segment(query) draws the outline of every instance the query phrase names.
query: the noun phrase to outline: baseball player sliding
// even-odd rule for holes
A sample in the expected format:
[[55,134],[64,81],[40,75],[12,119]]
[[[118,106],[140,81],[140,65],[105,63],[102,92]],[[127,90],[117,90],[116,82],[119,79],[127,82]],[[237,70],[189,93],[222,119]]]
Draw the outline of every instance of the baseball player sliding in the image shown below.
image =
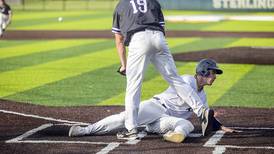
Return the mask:
[[[162,93],[154,96],[154,97],[141,103],[138,115],[138,121],[137,119],[138,126],[145,126],[145,131],[152,133],[157,133],[164,136],[162,137],[167,141],[178,143],[182,142],[190,133],[194,128],[191,122],[187,120],[193,113],[193,109],[197,108],[196,104],[188,104],[185,100],[178,96],[175,90],[171,86]],[[202,59],[198,64],[196,68],[196,73],[194,76],[188,75],[183,75],[180,77],[184,82],[186,84],[193,88],[195,93],[200,99],[204,106],[208,107],[204,86],[208,85],[212,85],[216,78],[216,74],[221,74],[224,72],[220,69],[219,69],[215,61],[211,59]],[[88,135],[100,135],[108,133],[114,133],[122,129],[125,129],[125,125],[124,123],[126,116],[126,112],[120,112],[122,113],[109,116],[95,123],[85,127],[78,126],[76,125],[71,127],[69,131],[69,136],[72,137]],[[205,124],[202,124],[202,130],[203,135],[208,135],[211,131],[215,131],[221,129],[226,132],[233,132],[234,130],[226,127],[221,124],[214,116],[213,110],[210,110],[211,115],[208,115],[207,122],[208,120],[207,126],[203,126]],[[118,139],[125,139],[122,133],[117,134]],[[132,139],[131,137],[126,139]]]
[[10,6],[4,1],[6,0],[0,0],[0,37],[2,37],[4,32],[7,27],[11,22],[11,18],[12,14]]
[[[127,81],[125,100],[125,126],[127,131],[119,133],[121,137],[128,138],[138,138],[138,117],[141,91],[142,83],[147,65],[151,62],[179,96],[181,100],[182,98],[188,105],[193,107],[193,112],[199,117],[207,122],[205,117],[212,114],[203,103],[201,99],[195,91],[195,89],[188,84],[179,76],[172,56],[167,45],[165,38],[165,34],[164,25],[165,25],[164,18],[160,5],[157,0],[120,0],[113,14],[113,24],[112,31],[115,36],[116,46],[120,60],[121,66],[118,71],[122,74],[126,75]],[[128,46],[128,55],[126,59],[126,51],[125,46]]]

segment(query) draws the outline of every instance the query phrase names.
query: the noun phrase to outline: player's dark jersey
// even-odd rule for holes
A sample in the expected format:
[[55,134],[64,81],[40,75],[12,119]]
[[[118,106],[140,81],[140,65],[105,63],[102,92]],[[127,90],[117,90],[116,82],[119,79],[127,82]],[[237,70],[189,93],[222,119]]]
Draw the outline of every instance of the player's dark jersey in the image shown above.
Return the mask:
[[5,6],[0,6],[0,12],[5,15],[9,15],[11,10],[10,6],[6,4],[3,5]]
[[146,29],[157,30],[162,31],[164,34],[164,18],[163,14],[161,10],[161,7],[157,0],[120,0],[120,1],[116,7],[116,8],[113,15],[113,23],[112,32],[115,33],[121,33],[124,37],[124,46],[128,46],[132,35],[138,31],[142,31]]

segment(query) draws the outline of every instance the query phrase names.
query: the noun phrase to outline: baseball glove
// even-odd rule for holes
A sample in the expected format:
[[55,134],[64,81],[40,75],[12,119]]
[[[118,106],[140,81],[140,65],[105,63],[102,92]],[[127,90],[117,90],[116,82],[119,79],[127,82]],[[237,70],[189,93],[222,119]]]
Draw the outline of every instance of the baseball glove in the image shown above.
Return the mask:
[[125,76],[126,76],[126,70],[120,71],[120,70],[122,66],[120,66],[117,71],[120,75]]
[[212,130],[215,131],[220,130],[222,125],[215,117],[213,117]]

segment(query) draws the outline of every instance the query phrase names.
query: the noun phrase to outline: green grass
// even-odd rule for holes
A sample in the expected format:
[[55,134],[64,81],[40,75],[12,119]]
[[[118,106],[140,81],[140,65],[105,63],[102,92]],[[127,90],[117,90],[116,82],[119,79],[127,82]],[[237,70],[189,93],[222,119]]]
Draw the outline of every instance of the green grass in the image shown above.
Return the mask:
[[[14,15],[12,24],[10,25],[9,29],[14,30],[110,30],[112,26],[112,17],[113,9],[109,9],[101,11],[99,10],[91,10],[85,11],[79,10],[81,11],[14,11]],[[222,21],[220,22],[199,22],[195,23],[183,22],[174,23],[168,22],[166,24],[166,30],[195,30],[226,31],[251,31],[274,32],[274,22],[272,21],[261,22],[255,21]],[[164,15],[185,15],[198,14],[202,15],[207,14],[212,14],[235,15],[237,14],[242,15],[274,15],[274,12],[259,13],[255,12],[251,13],[235,12],[221,12],[199,11],[164,11]],[[63,17],[63,21],[61,22],[58,21],[58,17]]]
[[203,28],[202,29],[202,30],[217,31],[235,31],[240,32],[244,31],[257,32],[273,32],[274,30],[274,21],[267,21],[263,22],[259,21],[225,21],[217,23],[214,25]]
[[[10,95],[27,90],[49,83],[61,80],[69,77],[74,76],[90,71],[94,70],[99,69],[106,66],[112,65],[118,62],[116,58],[112,49],[104,50],[99,52],[82,55],[63,59],[37,65],[20,68],[21,69],[1,73],[0,76],[1,79],[0,84],[1,87],[0,92],[0,97],[4,97]],[[91,60],[93,64],[90,64]],[[104,60],[104,63],[101,61]]]
[[[35,15],[33,15],[33,11],[16,11],[14,14],[14,19],[9,29],[20,30],[80,30],[103,29],[111,29],[112,23],[111,18],[112,20],[112,12],[108,11],[72,11],[68,12],[64,11],[51,11],[45,12],[35,11]],[[59,22],[58,19],[60,17],[64,18],[62,22]]]
[[[59,44],[58,45],[58,49],[54,48],[48,49],[50,48],[44,48],[43,52],[35,52],[40,50],[35,50],[37,48],[32,48],[33,50],[30,49],[26,51],[25,50],[21,50],[25,55],[18,56],[7,58],[1,60],[0,63],[3,67],[0,67],[0,72],[8,71],[10,70],[17,69],[28,66],[40,64],[67,58],[86,54],[93,52],[98,52],[106,49],[111,48],[114,46],[113,41],[109,40],[103,41],[94,40],[90,41],[69,41],[68,42],[64,41],[61,42],[66,42],[66,46],[63,47],[61,43]],[[60,42],[50,41],[48,47],[57,47],[53,45]],[[30,57],[27,51],[32,52],[31,56]],[[18,51],[14,53],[19,54],[18,50],[11,50],[14,51]],[[84,50],[88,48],[92,48],[92,50]],[[40,44],[36,44],[37,46]]]
[[[97,105],[123,105],[125,92],[125,79],[116,73],[119,63],[113,39],[76,39],[74,40],[0,40],[0,98],[51,106]],[[262,65],[220,64],[224,71],[223,75],[219,76],[212,87],[207,87],[208,101],[209,105],[224,106],[267,107],[274,108],[273,89],[273,79],[274,65]],[[113,9],[109,9],[99,10],[94,9],[86,11],[14,11],[13,21],[8,30],[110,30],[112,26],[112,15]],[[168,38],[168,42],[172,53],[201,51],[211,49],[244,46],[274,47],[274,38],[203,38],[193,37],[191,38]],[[223,21],[214,23],[188,23],[182,22],[176,23],[166,22],[166,29],[171,30],[247,31],[274,32],[274,22]],[[142,90],[142,100],[150,98],[155,94],[159,93],[166,89],[168,85],[151,65],[150,65],[147,71]],[[176,11],[164,11],[164,15],[198,15],[211,14],[234,15],[274,15],[273,11],[264,13],[256,12],[233,12],[189,11]],[[176,62],[180,74],[193,74],[196,63]],[[60,5],[56,3],[54,7],[52,3],[46,5],[46,9],[59,9]],[[40,5],[34,1],[29,7]],[[58,17],[63,17],[63,22],[58,22]],[[97,1],[99,6],[106,7],[110,6],[103,6],[101,2]],[[75,7],[72,3],[66,7]]]
[[[180,41],[178,39],[174,40],[177,42],[177,45],[171,48],[171,50],[173,53],[184,52],[208,50],[209,49],[223,48],[238,40],[238,38],[197,38],[193,39],[192,37],[192,41],[188,41],[187,43],[182,42],[184,43],[179,44]],[[172,39],[171,40],[172,42]]]
[[24,6],[20,4],[13,4],[12,7],[13,9],[18,10],[107,10],[112,9],[116,6],[117,0],[94,0],[90,1],[82,0],[74,1],[76,0],[68,0],[64,1],[56,0],[25,0],[24,2]]
[[58,40],[54,41],[34,41],[31,43],[23,44],[25,43],[19,44],[3,47],[1,47],[1,51],[0,59],[9,58],[27,55],[30,54],[34,54],[41,53],[54,50],[67,49],[65,48],[73,47],[89,43],[92,41],[83,40],[81,41],[71,41]]
[[[50,40],[8,41],[0,40],[0,98],[51,106],[99,105],[123,105],[125,90],[125,78],[117,74],[115,70],[119,67],[119,62],[114,43],[112,39],[79,39],[75,40]],[[273,78],[274,66],[247,65],[235,64],[220,64],[220,67],[224,70],[224,74],[218,77],[214,85],[206,88],[208,95],[208,101],[209,105],[226,106],[267,107],[273,107],[274,101],[272,94],[273,92]],[[173,53],[198,51],[203,50],[227,47],[244,46],[274,46],[274,39],[266,38],[168,38],[169,46]],[[166,89],[168,85],[150,64],[145,78],[142,90],[142,100],[150,98],[155,94],[159,93]],[[194,71],[196,63],[190,63],[176,62],[180,74],[194,74]]]
[[252,107],[256,107],[273,108],[274,106],[274,88],[273,90],[274,84],[273,80],[274,72],[274,67],[272,66],[264,66],[256,65],[248,74],[243,77],[235,84],[233,86],[230,90],[226,92],[224,96],[219,99],[215,105],[222,106],[237,106]]

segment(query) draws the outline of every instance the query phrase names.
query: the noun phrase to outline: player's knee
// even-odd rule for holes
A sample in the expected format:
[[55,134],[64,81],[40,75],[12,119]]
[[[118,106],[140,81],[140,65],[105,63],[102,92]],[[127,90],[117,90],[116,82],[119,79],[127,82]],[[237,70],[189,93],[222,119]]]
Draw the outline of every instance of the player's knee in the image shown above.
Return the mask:
[[183,119],[179,121],[178,121],[176,125],[175,131],[180,131],[184,132],[185,135],[187,135],[194,130],[194,126],[193,125],[190,121]]
[[194,128],[193,124],[189,121],[187,121],[189,130],[191,133],[194,129]]
[[124,123],[125,119],[125,112],[121,112],[120,114],[117,114],[117,116],[119,120],[119,121]]

